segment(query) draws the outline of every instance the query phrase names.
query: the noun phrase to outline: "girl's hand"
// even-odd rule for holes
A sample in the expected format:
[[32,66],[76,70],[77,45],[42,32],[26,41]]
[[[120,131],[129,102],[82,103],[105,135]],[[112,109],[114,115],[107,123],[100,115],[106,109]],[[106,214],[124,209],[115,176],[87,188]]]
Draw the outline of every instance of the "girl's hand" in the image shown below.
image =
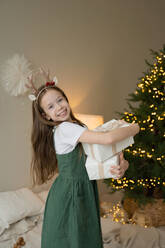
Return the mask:
[[117,177],[115,178],[118,179],[122,178],[125,173],[126,170],[128,169],[129,165],[128,161],[124,159],[123,153],[121,152],[119,156],[120,160],[120,161],[119,165],[115,165],[111,167],[110,172]]
[[129,126],[133,126],[136,133],[136,134],[139,133],[140,129],[139,125],[137,123],[133,123]]
[[[136,133],[137,134],[140,130],[140,128],[138,124],[133,122],[133,123],[130,124],[129,122],[130,126],[134,127],[134,129]],[[123,120],[119,120],[120,123],[124,124],[128,124],[129,123]]]

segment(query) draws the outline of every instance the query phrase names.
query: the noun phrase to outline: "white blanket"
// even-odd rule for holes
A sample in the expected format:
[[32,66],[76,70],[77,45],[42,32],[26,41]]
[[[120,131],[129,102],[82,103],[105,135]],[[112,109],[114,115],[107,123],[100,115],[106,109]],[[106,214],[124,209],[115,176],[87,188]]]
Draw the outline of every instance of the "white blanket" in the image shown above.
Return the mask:
[[19,237],[23,237],[26,243],[25,246],[22,247],[27,248],[40,248],[41,244],[41,235],[42,225],[43,215],[39,215],[37,216],[32,217],[28,218],[25,218],[11,225],[9,229],[5,230],[5,231],[0,237],[0,248],[13,248],[14,245]]
[[[104,248],[165,248],[165,227],[153,228],[155,227],[149,228],[144,228],[136,225],[126,224],[124,225],[120,223],[113,222],[110,217],[108,218],[101,218],[102,232],[103,234]],[[19,237],[22,236],[26,243],[24,248],[40,248],[41,244],[41,235],[43,215],[38,215],[40,216],[35,216],[30,218],[26,218],[14,224],[0,236],[0,248],[13,248],[13,246],[16,242]]]
[[101,218],[102,230],[103,234],[104,248],[165,248],[165,227],[153,228],[155,227],[148,228],[144,228],[137,225],[127,224],[124,225],[120,223],[114,222],[109,218]]

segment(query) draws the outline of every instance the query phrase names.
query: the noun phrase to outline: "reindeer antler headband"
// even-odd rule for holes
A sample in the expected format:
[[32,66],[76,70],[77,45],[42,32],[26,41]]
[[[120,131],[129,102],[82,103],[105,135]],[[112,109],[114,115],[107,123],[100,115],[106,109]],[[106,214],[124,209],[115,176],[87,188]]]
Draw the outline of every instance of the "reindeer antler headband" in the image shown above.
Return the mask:
[[38,101],[38,99],[40,95],[45,89],[54,87],[55,86],[58,84],[58,81],[56,77],[53,78],[53,80],[50,79],[49,70],[46,72],[42,69],[44,68],[40,68],[40,71],[46,79],[47,81],[44,88],[43,88],[38,92],[37,88],[34,85],[33,78],[33,74],[29,77],[28,78],[29,84],[26,84],[26,87],[32,90],[33,94],[31,94],[29,95],[29,99],[32,101]]

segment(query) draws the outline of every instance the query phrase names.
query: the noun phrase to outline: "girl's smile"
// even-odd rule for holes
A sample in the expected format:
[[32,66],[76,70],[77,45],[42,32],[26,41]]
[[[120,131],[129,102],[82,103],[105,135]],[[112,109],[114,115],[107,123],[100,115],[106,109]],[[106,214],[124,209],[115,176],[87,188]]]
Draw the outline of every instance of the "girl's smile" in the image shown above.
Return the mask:
[[51,119],[54,121],[71,121],[70,112],[70,108],[69,104],[63,95],[59,92],[54,89],[50,89],[42,96],[40,104],[45,113],[45,117],[49,120]]
[[58,113],[58,116],[62,116],[62,117],[66,115],[67,111],[67,109],[63,110],[59,115]]

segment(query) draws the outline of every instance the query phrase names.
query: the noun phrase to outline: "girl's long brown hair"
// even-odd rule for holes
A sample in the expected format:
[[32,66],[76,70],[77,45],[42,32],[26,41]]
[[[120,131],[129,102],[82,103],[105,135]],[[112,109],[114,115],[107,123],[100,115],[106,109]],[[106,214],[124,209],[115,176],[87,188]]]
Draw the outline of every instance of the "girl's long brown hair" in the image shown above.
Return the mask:
[[[38,90],[39,93],[42,90],[41,94],[39,94],[38,100],[33,102],[32,105],[32,113],[33,121],[31,137],[32,149],[32,158],[30,171],[32,178],[32,188],[36,185],[40,185],[46,182],[54,176],[57,171],[58,173],[57,160],[54,146],[53,131],[53,127],[58,125],[62,122],[55,122],[51,120],[48,120],[44,118],[44,112],[40,105],[41,100],[43,95],[50,89],[53,89],[61,93],[64,97],[68,103],[69,103],[68,99],[63,91],[63,90],[56,86],[51,87],[47,87],[43,84]],[[73,122],[83,126],[82,122],[76,118],[71,109],[70,115]],[[80,144],[81,150],[82,152],[82,147]]]

